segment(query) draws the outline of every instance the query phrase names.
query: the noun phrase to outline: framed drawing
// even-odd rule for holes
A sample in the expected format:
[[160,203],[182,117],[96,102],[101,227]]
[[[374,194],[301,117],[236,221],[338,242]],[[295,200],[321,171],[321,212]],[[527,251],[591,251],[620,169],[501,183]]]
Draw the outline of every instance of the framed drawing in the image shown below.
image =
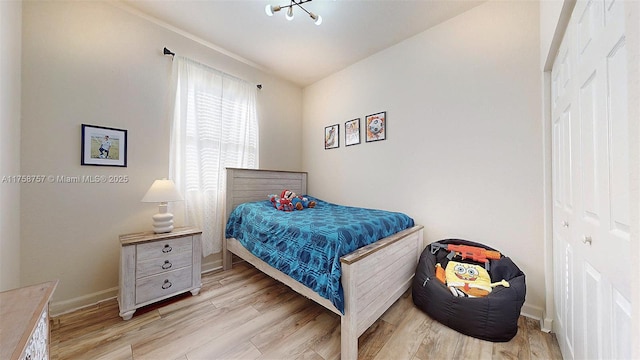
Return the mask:
[[366,135],[366,142],[370,142],[382,140],[386,140],[386,112],[381,112],[374,114],[368,115],[365,117]]
[[349,121],[345,122],[345,146],[360,144],[360,118],[349,120]]
[[325,137],[324,135],[325,143],[325,149],[329,149],[338,148],[339,146],[339,124],[335,124],[327,127],[325,127]]
[[81,165],[112,166],[127,167],[127,130],[118,129],[92,125],[82,124],[81,155]]

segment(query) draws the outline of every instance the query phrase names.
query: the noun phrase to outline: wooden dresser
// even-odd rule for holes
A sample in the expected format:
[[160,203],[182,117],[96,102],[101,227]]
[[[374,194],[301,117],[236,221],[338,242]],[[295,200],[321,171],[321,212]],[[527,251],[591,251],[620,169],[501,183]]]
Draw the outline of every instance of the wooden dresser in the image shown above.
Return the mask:
[[172,232],[158,234],[151,232],[129,234],[120,236],[121,250],[119,292],[118,299],[121,317],[125,320],[130,320],[137,308],[150,304],[187,291],[191,291],[192,295],[197,295],[201,287],[201,231],[192,227],[175,228]]
[[49,359],[49,344],[50,340],[49,317],[49,302],[58,282],[57,280],[7,291],[0,292],[0,359],[15,360],[36,360]]

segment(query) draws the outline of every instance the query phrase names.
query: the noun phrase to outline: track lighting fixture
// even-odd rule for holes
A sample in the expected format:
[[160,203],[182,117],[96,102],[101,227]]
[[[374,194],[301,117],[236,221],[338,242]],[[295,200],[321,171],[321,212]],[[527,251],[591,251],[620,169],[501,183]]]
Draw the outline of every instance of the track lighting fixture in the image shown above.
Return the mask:
[[301,0],[299,1],[295,0],[291,0],[289,5],[280,6],[278,5],[268,5],[265,7],[265,11],[268,16],[273,16],[274,13],[286,8],[288,9],[285,15],[286,19],[290,21],[294,19],[293,8],[295,6],[297,6],[307,13],[314,21],[315,25],[320,25],[322,22],[322,17],[306,10],[302,5],[313,0]]

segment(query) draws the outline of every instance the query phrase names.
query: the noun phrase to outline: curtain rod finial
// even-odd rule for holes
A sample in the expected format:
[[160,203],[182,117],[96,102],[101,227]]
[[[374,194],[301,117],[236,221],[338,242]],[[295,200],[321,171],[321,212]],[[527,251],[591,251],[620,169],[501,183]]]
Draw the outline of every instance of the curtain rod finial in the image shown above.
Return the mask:
[[262,84],[257,84],[257,87],[260,91],[262,88]]
[[163,50],[164,55],[168,55],[175,56],[175,53],[174,53],[167,48],[165,46]]

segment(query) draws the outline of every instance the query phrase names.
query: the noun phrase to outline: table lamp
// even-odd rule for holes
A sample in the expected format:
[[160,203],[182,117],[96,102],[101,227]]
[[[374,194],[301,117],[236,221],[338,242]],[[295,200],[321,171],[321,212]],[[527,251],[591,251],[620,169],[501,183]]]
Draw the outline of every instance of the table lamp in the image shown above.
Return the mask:
[[160,180],[155,180],[141,201],[144,202],[154,202],[159,203],[159,212],[153,216],[153,229],[155,233],[165,233],[170,232],[174,229],[173,222],[173,214],[168,212],[167,209],[168,202],[173,201],[180,201],[184,200],[180,193],[178,191],[173,181],[165,178]]

